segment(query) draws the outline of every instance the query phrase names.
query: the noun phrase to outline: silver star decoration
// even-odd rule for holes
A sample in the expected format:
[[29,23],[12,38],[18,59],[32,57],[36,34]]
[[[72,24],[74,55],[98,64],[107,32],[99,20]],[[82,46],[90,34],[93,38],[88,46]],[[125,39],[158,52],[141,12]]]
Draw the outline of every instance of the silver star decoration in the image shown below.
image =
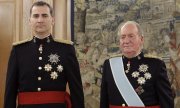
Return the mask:
[[59,56],[56,54],[52,54],[48,56],[49,58],[49,60],[47,61],[49,61],[53,64],[57,64],[60,60],[59,61]]
[[57,71],[60,72],[64,71],[63,70],[63,66],[62,65],[58,65],[57,67]]
[[148,66],[143,64],[139,66],[139,71],[142,72],[146,72],[148,70]]
[[52,71],[50,75],[53,80],[57,79],[58,75],[57,72],[54,71],[53,73]]
[[144,77],[139,77],[137,81],[138,81],[138,84],[142,85],[143,83],[144,85],[146,81]]
[[133,78],[136,78],[140,75],[139,72],[136,71],[131,74]]
[[49,72],[50,71],[52,70],[52,66],[50,64],[46,64],[44,67],[45,71]]
[[152,75],[151,77],[151,74],[148,72],[144,74],[145,78],[147,79],[151,79]]

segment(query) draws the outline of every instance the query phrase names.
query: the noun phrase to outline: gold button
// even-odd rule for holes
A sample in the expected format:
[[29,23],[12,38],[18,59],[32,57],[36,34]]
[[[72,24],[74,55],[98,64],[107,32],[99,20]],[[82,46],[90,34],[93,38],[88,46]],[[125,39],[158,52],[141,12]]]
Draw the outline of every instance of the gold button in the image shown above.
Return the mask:
[[42,67],[38,67],[39,70],[42,70]]
[[37,88],[38,91],[41,91],[41,88]]
[[125,107],[125,104],[122,104],[122,107]]
[[39,82],[42,78],[40,77],[38,77]]
[[42,60],[42,57],[39,57],[39,60]]

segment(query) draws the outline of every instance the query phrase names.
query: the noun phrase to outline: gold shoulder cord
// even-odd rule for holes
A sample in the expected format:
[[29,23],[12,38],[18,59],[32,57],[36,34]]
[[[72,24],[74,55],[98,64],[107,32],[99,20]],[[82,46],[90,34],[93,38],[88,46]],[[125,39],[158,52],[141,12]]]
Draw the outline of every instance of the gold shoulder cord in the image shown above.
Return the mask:
[[14,41],[13,46],[14,46],[22,44],[28,42],[32,40],[32,38],[29,38],[21,41],[15,42]]
[[73,42],[69,40],[58,39],[56,38],[55,37],[54,41],[62,43],[67,44],[73,45]]

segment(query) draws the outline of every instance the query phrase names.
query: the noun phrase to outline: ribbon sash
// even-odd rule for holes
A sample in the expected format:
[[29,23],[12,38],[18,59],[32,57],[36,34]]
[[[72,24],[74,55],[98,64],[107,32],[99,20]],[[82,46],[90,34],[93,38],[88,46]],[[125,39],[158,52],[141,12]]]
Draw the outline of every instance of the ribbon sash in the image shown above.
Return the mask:
[[123,98],[129,107],[130,106],[135,106],[144,107],[144,105],[142,101],[139,97],[130,83],[124,71],[123,60],[122,62],[122,57],[114,57],[116,58],[111,58],[110,61],[110,66],[112,71],[113,77],[117,87]]

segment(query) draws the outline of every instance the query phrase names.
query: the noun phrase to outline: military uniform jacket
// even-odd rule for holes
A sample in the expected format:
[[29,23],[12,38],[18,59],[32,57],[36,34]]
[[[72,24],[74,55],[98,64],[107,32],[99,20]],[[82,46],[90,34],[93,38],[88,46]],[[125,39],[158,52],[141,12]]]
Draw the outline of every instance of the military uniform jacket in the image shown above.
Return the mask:
[[[6,88],[5,93],[4,108],[16,108],[16,101],[18,92],[30,92],[53,91],[66,91],[66,87],[67,81],[69,85],[72,104],[72,108],[84,108],[84,98],[83,94],[82,83],[80,74],[79,65],[75,54],[75,50],[73,46],[69,44],[62,42],[58,42],[53,39],[52,36],[50,36],[44,39],[39,39],[35,37],[32,40],[13,46],[10,57],[7,71]],[[58,103],[56,104],[24,105],[17,105],[20,108],[66,108],[67,105]]]
[[[149,57],[145,57],[142,52],[139,56],[129,59],[123,56],[122,58],[123,58],[124,69],[127,77],[132,86],[146,107],[147,106],[151,106],[160,105],[161,108],[174,108],[174,102],[167,73],[165,64],[162,60],[155,58]],[[109,60],[104,61],[103,71],[102,82],[101,86],[100,107],[101,108],[109,108],[109,105],[122,106],[127,106],[126,102],[125,101],[119,91],[114,81],[110,65]],[[129,64],[131,65],[126,65]]]

